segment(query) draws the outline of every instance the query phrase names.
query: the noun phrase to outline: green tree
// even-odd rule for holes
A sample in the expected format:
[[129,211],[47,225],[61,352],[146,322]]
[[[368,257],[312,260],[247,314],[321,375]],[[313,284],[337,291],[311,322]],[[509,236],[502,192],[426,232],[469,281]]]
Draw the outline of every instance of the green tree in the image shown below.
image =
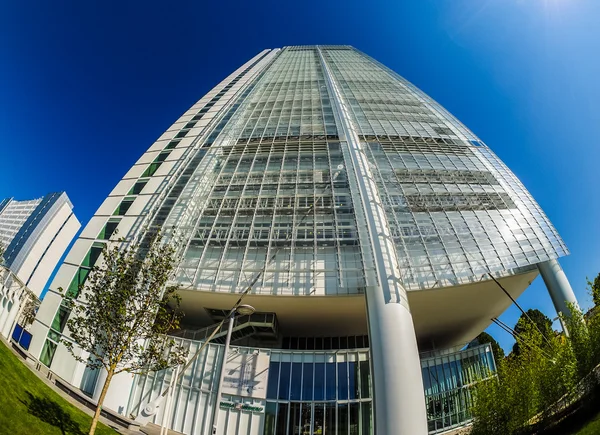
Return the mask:
[[142,251],[139,244],[126,245],[121,241],[105,246],[98,266],[93,268],[85,285],[81,290],[84,304],[69,298],[67,303],[72,312],[68,325],[71,340],[66,338],[62,340],[75,359],[85,364],[92,370],[103,369],[108,373],[101,391],[89,433],[94,434],[104,399],[114,376],[123,372],[142,374],[175,366],[184,363],[188,352],[167,335],[170,330],[178,328],[182,315],[179,309],[180,300],[173,287],[165,286],[175,266],[175,250],[173,246],[162,243],[159,236]]
[[[536,346],[547,347],[549,339],[554,335],[551,319],[539,310],[537,309],[530,309],[525,312],[527,313],[521,315],[516,324],[514,330],[517,336],[522,336],[525,334],[524,338],[531,342],[531,345]],[[522,351],[523,344],[521,344],[519,339],[517,339],[513,347],[513,352],[516,356]],[[532,335],[532,331],[537,331],[537,333]]]
[[505,352],[496,340],[489,334],[485,332],[480,333],[476,338],[469,343],[468,348],[487,343],[491,344],[493,354],[497,365],[503,360],[505,356]]
[[593,279],[595,280],[591,281],[587,278],[586,278],[589,291],[591,292],[594,304],[595,308],[596,307],[600,306],[600,273]]

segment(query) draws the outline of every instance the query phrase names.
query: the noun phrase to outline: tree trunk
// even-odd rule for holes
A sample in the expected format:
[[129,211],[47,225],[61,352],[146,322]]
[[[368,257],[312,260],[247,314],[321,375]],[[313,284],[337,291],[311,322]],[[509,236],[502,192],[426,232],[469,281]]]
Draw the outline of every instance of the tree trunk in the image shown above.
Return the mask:
[[100,396],[98,400],[97,405],[94,416],[92,420],[91,426],[89,431],[89,435],[94,435],[97,425],[101,413],[102,405],[104,400],[114,373],[115,368],[110,368],[108,371],[107,376],[102,389]]

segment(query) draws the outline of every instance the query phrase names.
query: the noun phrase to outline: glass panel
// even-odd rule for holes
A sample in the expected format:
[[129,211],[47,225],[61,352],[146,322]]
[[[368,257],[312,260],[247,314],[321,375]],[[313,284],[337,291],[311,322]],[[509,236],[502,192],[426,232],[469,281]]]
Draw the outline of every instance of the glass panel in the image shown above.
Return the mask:
[[337,435],[349,435],[348,430],[348,404],[337,404]]
[[291,366],[291,362],[281,362],[280,373],[280,377],[278,398],[286,400],[289,399],[290,374]]
[[70,285],[66,294],[67,297],[77,298],[82,287],[84,285],[90,271],[89,269],[79,268]]
[[290,408],[289,427],[288,425],[289,430],[288,435],[301,435],[301,430],[300,420],[301,416],[300,414],[301,408],[301,403],[290,403]]
[[291,385],[290,400],[300,400],[301,396],[302,382],[302,363],[297,363],[293,362],[292,365],[292,372]]
[[336,403],[327,403],[325,406],[325,426],[324,435],[335,435],[337,426],[336,421]]
[[121,202],[121,203],[117,208],[114,213],[114,215],[118,215],[121,216],[125,215],[133,203],[133,200],[126,199]]
[[371,402],[362,402],[361,405],[361,421],[362,431],[361,435],[372,435],[372,425],[371,406]]
[[274,435],[275,425],[275,421],[277,406],[277,404],[273,402],[267,402],[265,409],[265,423],[264,428],[263,435]]
[[365,361],[360,361],[360,380],[361,398],[367,398],[371,397],[370,390],[370,368],[369,361],[367,360]]
[[349,435],[359,435],[359,417],[360,407],[359,403],[351,403],[349,409]]
[[315,363],[314,392],[314,400],[316,401],[320,400],[324,400],[325,396],[325,363]]
[[67,321],[69,313],[69,310],[65,306],[61,305],[57,311],[52,323],[51,328],[59,332],[63,331]]
[[40,361],[45,365],[49,367],[51,365],[57,345],[54,343],[48,340],[46,340],[40,356]]
[[277,397],[278,382],[279,374],[280,362],[271,362],[269,368],[267,390],[267,399],[276,399]]
[[336,363],[326,363],[326,400],[336,400]]
[[313,411],[313,435],[322,435],[324,432],[324,419],[325,413],[324,408],[324,404],[320,403],[315,403]]
[[312,435],[312,403],[302,403],[301,419],[300,434],[303,435]]
[[128,194],[132,194],[136,195],[140,193],[148,182],[148,180],[144,180],[140,181],[137,181],[133,186],[128,193]]
[[349,399],[351,400],[359,398],[359,371],[358,362],[350,361],[348,362],[349,378]]
[[149,166],[142,175],[142,177],[150,177],[154,175],[162,163],[163,162],[159,162],[157,163],[151,163]]
[[104,228],[103,229],[100,233],[98,237],[98,239],[103,240],[108,240],[115,232],[120,221],[108,221]]
[[90,267],[90,268],[94,266],[99,257],[102,252],[103,247],[101,246],[92,246],[90,250],[82,262],[81,265],[86,267]]
[[303,377],[302,386],[303,384],[302,393],[302,400],[308,400],[313,401],[313,369],[314,363],[304,363],[303,368]]
[[348,400],[348,381],[347,362],[341,362],[337,363],[338,377],[337,375],[338,381],[337,389],[338,391],[338,400]]
[[[277,416],[276,435],[287,435],[287,429],[286,431],[287,426],[288,414],[288,403],[280,403],[279,406]],[[289,370],[288,373],[289,375]]]

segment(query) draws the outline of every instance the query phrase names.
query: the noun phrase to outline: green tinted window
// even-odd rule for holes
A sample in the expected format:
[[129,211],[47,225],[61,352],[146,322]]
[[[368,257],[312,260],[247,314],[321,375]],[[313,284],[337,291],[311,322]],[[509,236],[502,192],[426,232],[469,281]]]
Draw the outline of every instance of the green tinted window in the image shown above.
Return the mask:
[[128,193],[128,194],[132,194],[136,195],[140,193],[146,185],[148,181],[149,180],[143,180],[135,183]]
[[59,332],[63,331],[67,321],[69,313],[69,310],[62,304],[57,311],[52,323],[51,328]]
[[89,269],[79,268],[76,274],[68,288],[66,296],[74,298],[77,298],[83,285],[84,285],[90,271]]
[[144,173],[143,172],[142,177],[150,177],[154,175],[162,163],[163,162],[158,162],[160,163],[151,163]]
[[180,141],[178,140],[174,140],[170,142],[169,143],[164,149],[166,150],[170,150],[173,149],[178,145]]
[[124,199],[114,212],[114,215],[117,215],[121,216],[125,215],[131,206],[133,202],[133,200],[128,199]]
[[90,250],[82,262],[81,265],[86,267],[90,267],[90,268],[94,266],[101,253],[102,253],[103,247],[102,245],[93,245]]
[[120,221],[116,220],[118,221],[108,221],[107,223],[100,233],[98,237],[98,239],[105,240],[109,240],[110,238],[115,232]]
[[40,356],[40,360],[45,366],[50,367],[56,350],[57,344],[52,342],[48,340],[46,340]]

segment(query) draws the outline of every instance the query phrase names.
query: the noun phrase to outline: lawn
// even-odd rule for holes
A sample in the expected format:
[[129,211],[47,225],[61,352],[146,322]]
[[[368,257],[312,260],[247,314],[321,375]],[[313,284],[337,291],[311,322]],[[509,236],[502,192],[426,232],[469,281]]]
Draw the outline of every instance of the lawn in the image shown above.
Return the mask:
[[578,430],[572,432],[568,432],[564,435],[596,435],[600,434],[600,413],[598,413],[586,423],[583,427]]
[[[35,435],[87,434],[91,420],[89,416],[69,403],[37,377],[2,343],[0,347],[0,433],[15,435],[27,434]],[[100,435],[114,435],[117,433],[106,426],[99,424],[96,433]]]

